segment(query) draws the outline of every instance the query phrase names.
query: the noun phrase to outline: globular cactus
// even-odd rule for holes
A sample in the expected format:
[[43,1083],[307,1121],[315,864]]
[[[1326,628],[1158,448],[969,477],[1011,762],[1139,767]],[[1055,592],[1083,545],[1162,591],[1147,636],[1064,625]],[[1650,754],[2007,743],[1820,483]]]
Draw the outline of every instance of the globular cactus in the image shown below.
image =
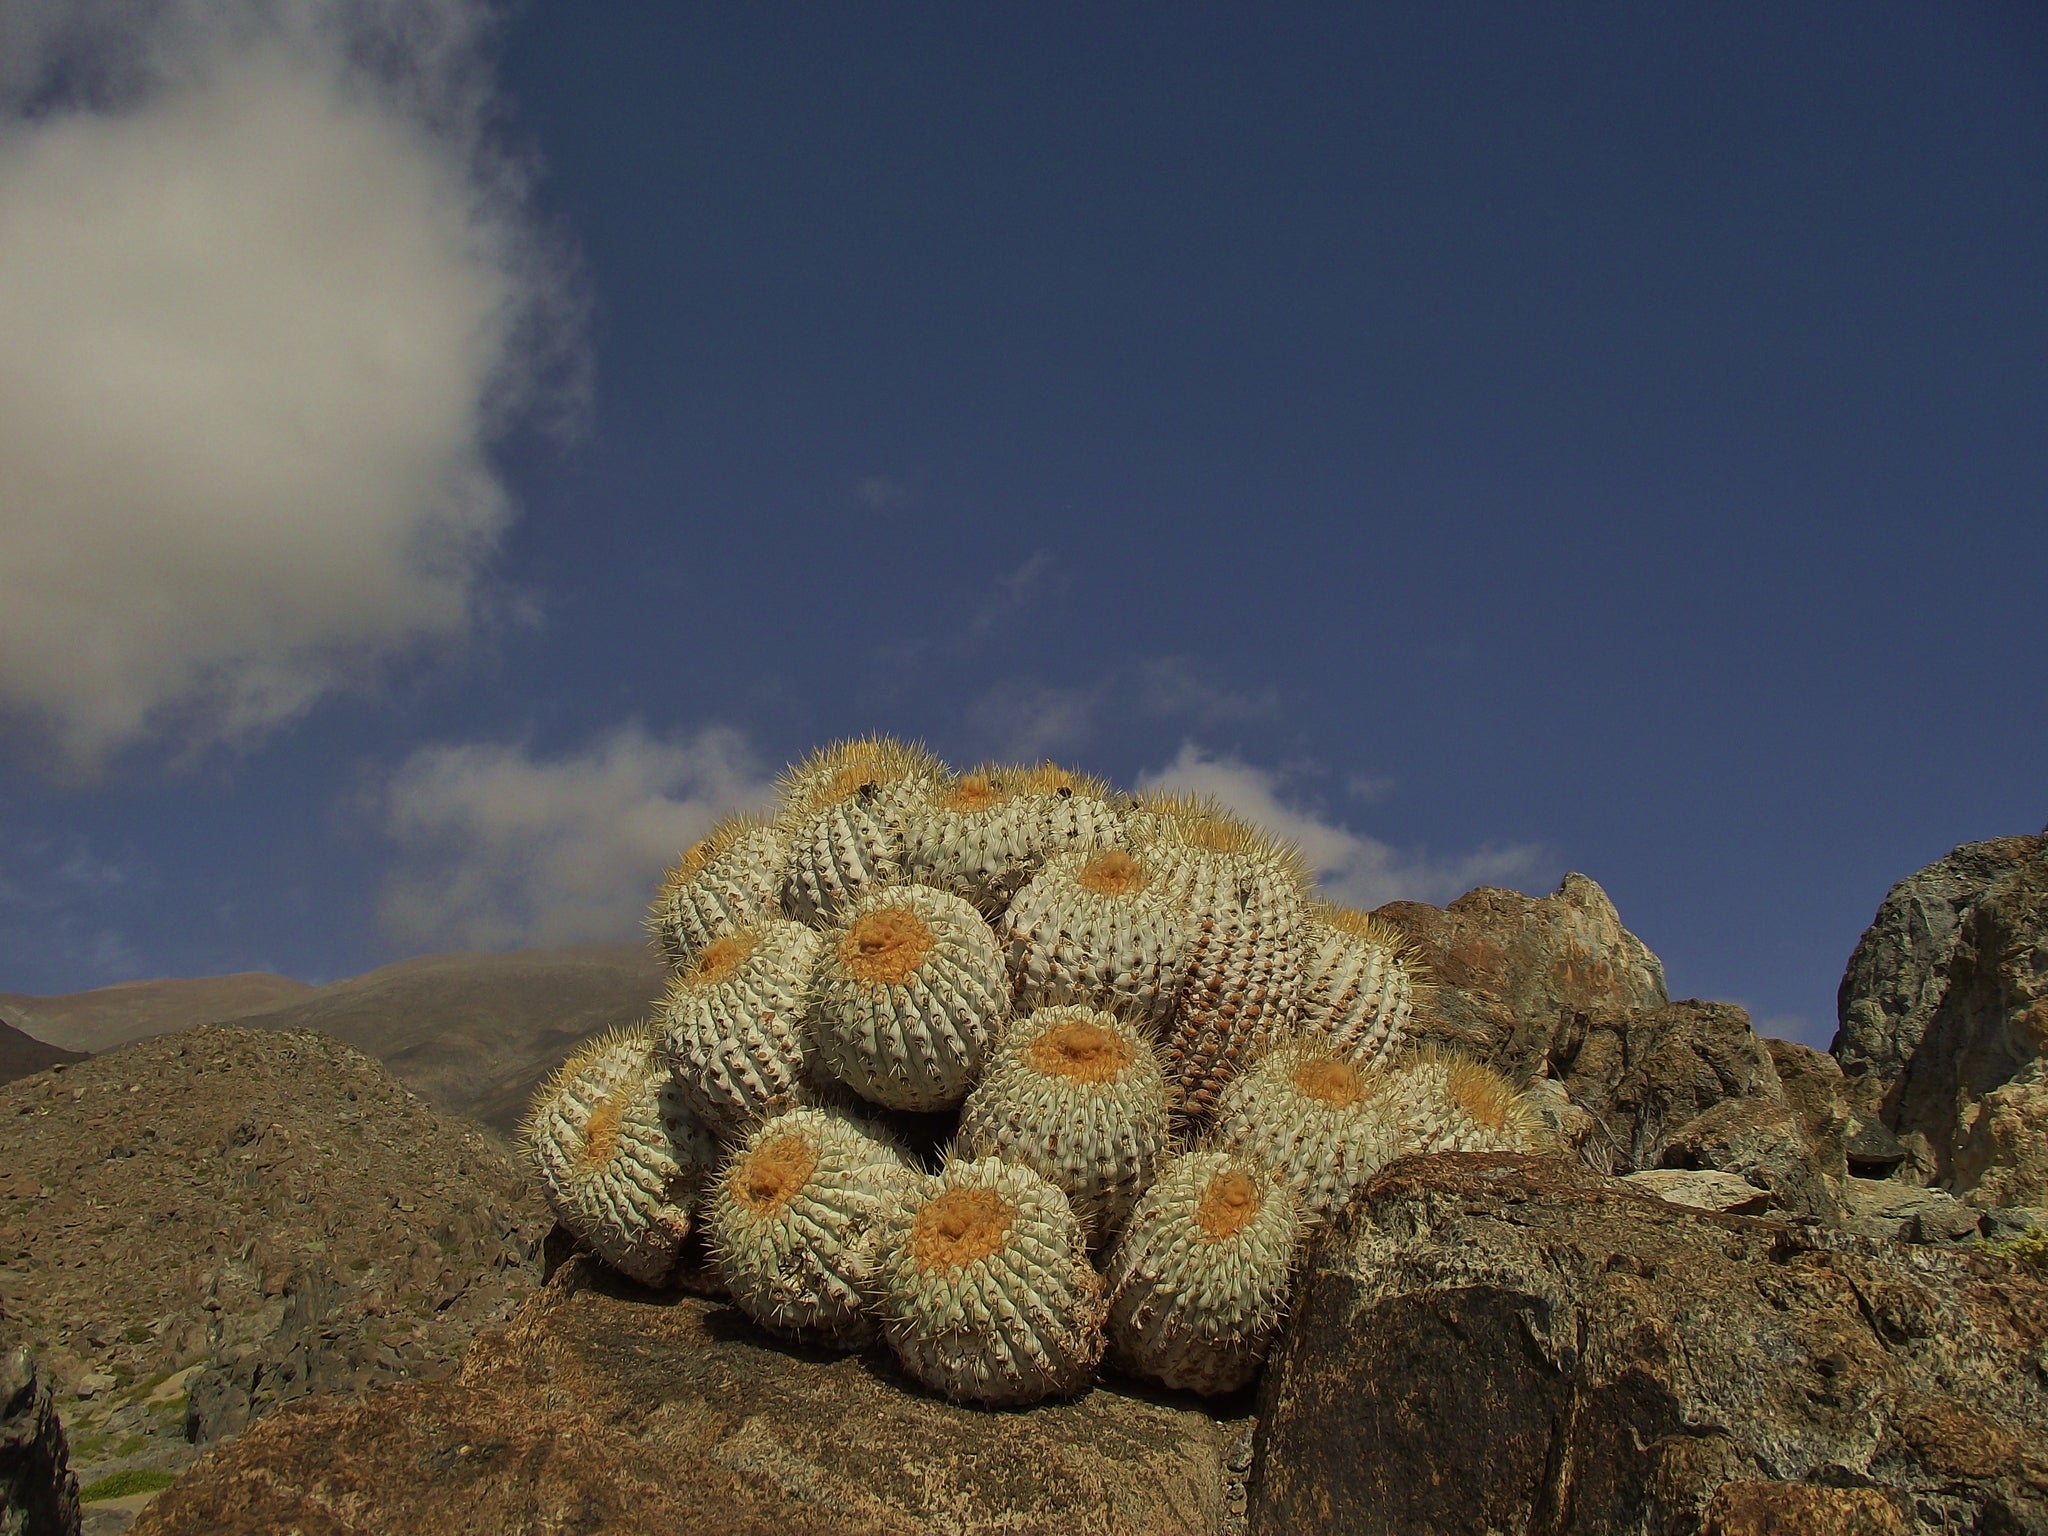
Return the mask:
[[1218,1145],[1260,1162],[1295,1193],[1306,1211],[1320,1215],[1340,1209],[1358,1186],[1403,1150],[1393,1106],[1375,1092],[1384,1074],[1355,1066],[1312,1043],[1290,1042],[1271,1050],[1247,1072],[1228,1085],[1220,1098],[1214,1134]]
[[763,916],[777,915],[784,870],[789,856],[788,836],[782,828],[759,818],[741,815],[724,818],[709,834],[686,851],[662,881],[648,915],[647,926],[671,970],[687,969],[699,951],[721,936],[757,923]]
[[1012,770],[1009,776],[1025,833],[1029,861],[1034,868],[1063,853],[1096,851],[1125,845],[1125,815],[1111,786],[1105,780],[1044,761],[1033,767]]
[[1166,1148],[1169,1120],[1166,1082],[1149,1044],[1137,1030],[1108,1013],[1082,1006],[1044,1008],[1012,1020],[986,1073],[967,1099],[960,1124],[960,1140],[973,1156],[995,1156],[1028,1167],[1061,1188],[1094,1241],[1099,1243],[1118,1229],[1143,1189],[1150,1184]]
[[1184,908],[1175,897],[1160,859],[1145,848],[1074,851],[1054,855],[1013,900],[1001,920],[1016,1004],[1019,1009],[1066,1003],[1093,1003],[1164,1026],[1171,1017],[1182,981],[1182,958],[1187,939]]
[[724,1165],[706,1201],[705,1227],[731,1298],[741,1310],[771,1332],[850,1348],[873,1338],[874,1322],[864,1308],[864,1293],[873,1276],[880,1216],[919,1176],[890,1142],[843,1111],[802,1108],[781,1113],[756,1127]]
[[948,1162],[938,1175],[919,1180],[884,1216],[874,1292],[885,1336],[909,1375],[951,1400],[996,1405],[1019,1405],[1073,1393],[1087,1385],[1104,1348],[1103,1282],[1088,1263],[1084,1237],[1062,1191],[1028,1169],[993,1159]]
[[1001,952],[987,923],[964,898],[914,883],[871,888],[851,903],[841,927],[824,935],[811,1014],[822,1060],[832,1075],[869,1101],[899,1110],[932,1111],[958,1106],[981,1071],[994,1036],[1009,1014],[1009,987]]
[[815,1044],[804,1016],[821,941],[815,931],[781,917],[766,917],[752,926],[719,938],[701,950],[692,966],[673,977],[659,1009],[666,1057],[685,1101],[714,1131],[728,1136],[757,1116],[815,1098]]
[[669,1280],[691,1226],[691,1213],[717,1152],[715,1141],[678,1097],[651,1028],[637,1028],[610,1033],[580,1047],[536,1094],[520,1133],[554,1215],[612,1267],[643,1284],[658,1286]]
[[780,782],[781,810],[777,819],[789,838],[790,850],[782,886],[782,902],[789,916],[812,925],[833,921],[847,903],[867,887],[899,879],[902,873],[904,815],[943,774],[943,765],[921,748],[878,736],[834,745],[791,769]]
[[1427,973],[1411,942],[1390,923],[1357,909],[1316,901],[1309,906],[1302,948],[1305,959],[1296,1031],[1361,1067],[1371,1064],[1399,1048],[1419,994],[1428,988]]
[[1306,1222],[1292,1193],[1250,1158],[1211,1148],[1173,1158],[1137,1205],[1108,1265],[1111,1355],[1123,1369],[1173,1388],[1218,1396],[1242,1388],[1255,1376],[1281,1320]]
[[1032,802],[1017,795],[1025,774],[988,766],[936,782],[904,811],[903,866],[908,879],[960,895],[985,913],[999,912],[1036,866]]
[[1156,798],[1140,806],[1149,834],[1144,846],[1160,859],[1187,912],[1189,940],[1185,956],[1186,975],[1162,1052],[1167,1069],[1181,1087],[1181,1111],[1196,1122],[1209,1116],[1225,1083],[1296,1022],[1300,999],[1300,970],[1309,870],[1298,849],[1204,802]]
[[1539,1102],[1481,1063],[1451,1052],[1428,1049],[1392,1066],[1374,1095],[1386,1105],[1401,1141],[1400,1152],[1485,1151],[1529,1152],[1555,1149],[1559,1140]]

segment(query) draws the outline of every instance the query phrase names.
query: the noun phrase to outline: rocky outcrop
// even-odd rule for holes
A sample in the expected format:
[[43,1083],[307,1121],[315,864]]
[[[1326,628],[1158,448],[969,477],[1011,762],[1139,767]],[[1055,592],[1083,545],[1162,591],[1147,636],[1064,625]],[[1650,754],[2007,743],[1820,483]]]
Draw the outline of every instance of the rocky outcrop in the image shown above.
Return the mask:
[[1851,959],[1839,993],[1840,1025],[1832,1050],[1844,1069],[1846,1094],[1859,1120],[1851,1127],[1850,1158],[1871,1173],[1870,1149],[1896,1156],[1901,1179],[1943,1187],[1984,1208],[2048,1205],[2048,834],[1965,845],[1892,889]]
[[66,1440],[47,1382],[40,1377],[31,1351],[23,1344],[0,1347],[0,1536],[75,1536],[80,1527],[79,1487],[69,1467]]
[[1076,1401],[1005,1413],[958,1407],[917,1392],[884,1357],[839,1355],[770,1341],[726,1304],[697,1296],[644,1292],[581,1255],[568,1259],[508,1329],[481,1335],[456,1381],[384,1389],[355,1401],[283,1411],[208,1458],[154,1503],[133,1528],[137,1536],[241,1536],[289,1529],[329,1536],[409,1530],[498,1535],[561,1530],[614,1533],[702,1531],[743,1536],[906,1536],[923,1532],[1191,1536],[1228,1531],[1233,1517],[1232,1463],[1243,1469],[1249,1426],[1156,1397],[1097,1387]]
[[1696,1532],[1969,1530],[2048,1533],[2048,1284],[2016,1263],[1966,1249],[1901,1249],[1773,1220],[1714,1214],[1659,1200],[1560,1160],[1477,1154],[1405,1160],[1383,1173],[1326,1234],[1303,1277],[1290,1324],[1266,1370],[1252,1496],[1252,1530],[1265,1533]]
[[1440,984],[1426,1013],[1418,1013],[1417,1032],[1473,1047],[1510,1075],[1531,1076],[1541,1053],[1540,1037],[1560,1016],[1619,1013],[1659,1007],[1668,1001],[1661,963],[1637,937],[1626,930],[1605,891],[1586,875],[1571,872],[1550,897],[1532,898],[1510,890],[1482,886],[1442,908],[1402,901],[1377,908],[1377,915],[1397,925],[1416,945]]
[[477,1327],[507,1320],[536,1282],[534,1254],[548,1219],[509,1156],[477,1128],[437,1115],[361,1054],[312,1033],[208,1028],[152,1040],[0,1087],[0,1306],[35,1341],[67,1427],[74,1464],[88,1484],[115,1472],[177,1472],[208,1444],[303,1396],[452,1374]]
[[2039,868],[2048,854],[2048,836],[2019,836],[1964,845],[1892,887],[1852,954],[1838,992],[1838,1030],[1831,1049],[1849,1079],[1852,1107],[1860,1116],[1882,1113],[1949,993],[1951,964],[1970,912],[1994,889],[2018,876],[2040,882]]

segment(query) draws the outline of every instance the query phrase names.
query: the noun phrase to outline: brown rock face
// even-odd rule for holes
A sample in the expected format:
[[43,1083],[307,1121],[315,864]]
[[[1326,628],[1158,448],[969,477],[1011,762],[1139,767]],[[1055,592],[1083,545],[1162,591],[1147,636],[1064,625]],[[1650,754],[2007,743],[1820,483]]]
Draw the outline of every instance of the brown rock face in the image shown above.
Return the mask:
[[729,1308],[711,1300],[643,1292],[581,1256],[569,1260],[508,1330],[480,1336],[457,1381],[384,1390],[349,1404],[285,1411],[206,1460],[144,1512],[134,1536],[254,1536],[284,1530],[331,1536],[410,1530],[509,1536],[530,1532],[729,1533],[733,1536],[901,1536],[934,1531],[1195,1536],[1224,1530],[1233,1427],[1191,1410],[1098,1388],[1077,1401],[1010,1413],[964,1409],[918,1394],[876,1356],[842,1356],[769,1342]]
[[2015,1263],[1971,1252],[1906,1250],[1848,1240],[1822,1247],[1811,1229],[1669,1205],[1560,1160],[1479,1154],[1403,1160],[1382,1174],[1325,1236],[1302,1279],[1290,1325],[1266,1370],[1252,1500],[1252,1531],[1291,1536],[1474,1532],[1613,1533],[1930,1530],[2048,1532],[2048,1285]]
[[1615,1013],[1660,1007],[1668,1001],[1661,963],[1622,923],[1603,888],[1583,874],[1568,874],[1553,895],[1539,899],[1498,888],[1478,888],[1442,908],[1400,901],[1379,908],[1375,914],[1397,925],[1421,950],[1441,984],[1428,1017],[1417,1019],[1416,1033],[1466,1044],[1511,1075],[1529,1076],[1541,1054],[1539,1039],[1562,1015]]

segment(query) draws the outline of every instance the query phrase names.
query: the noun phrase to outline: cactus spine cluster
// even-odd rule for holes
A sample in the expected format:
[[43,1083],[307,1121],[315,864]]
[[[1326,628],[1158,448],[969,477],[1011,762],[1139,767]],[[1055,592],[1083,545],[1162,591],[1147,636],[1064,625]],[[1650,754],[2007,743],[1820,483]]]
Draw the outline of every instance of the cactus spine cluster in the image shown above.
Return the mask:
[[863,1295],[873,1273],[879,1217],[916,1176],[893,1145],[843,1111],[805,1108],[788,1111],[757,1125],[727,1161],[715,1184],[707,1217],[708,1234],[734,1304],[771,1332],[843,1346],[863,1345],[875,1332]]
[[[1540,1110],[1497,1076],[1451,1055],[1400,1053],[1425,975],[1402,935],[1374,916],[1316,901],[1299,851],[1203,800],[1114,794],[1105,782],[1049,764],[952,771],[920,747],[873,736],[826,747],[785,771],[770,816],[729,818],[684,854],[658,890],[648,924],[672,975],[654,1025],[584,1046],[536,1099],[523,1136],[562,1223],[622,1273],[656,1286],[676,1276],[693,1220],[701,1220],[734,1304],[766,1330],[849,1348],[882,1333],[914,1378],[962,1402],[1022,1403],[1079,1389],[1105,1349],[1105,1318],[1123,1368],[1190,1391],[1232,1392],[1255,1374],[1279,1323],[1305,1224],[1338,1209],[1375,1168],[1406,1151],[1545,1144]],[[955,1136],[939,1174],[920,1172],[880,1123],[927,1143]]]
[[1100,1240],[1119,1228],[1141,1191],[1150,1184],[1167,1143],[1169,1114],[1165,1079],[1147,1039],[1109,1013],[1078,1004],[1040,1009],[1014,1021],[984,1076],[965,1103],[960,1139],[975,1156],[997,1156],[1030,1168],[1063,1190],[1092,1236]]
[[1138,1204],[1109,1264],[1110,1334],[1113,1357],[1124,1369],[1174,1388],[1214,1395],[1238,1390],[1255,1376],[1281,1319],[1305,1221],[1291,1192],[1254,1159],[1212,1148],[1183,1155],[1171,1161]]
[[572,1055],[536,1095],[520,1132],[556,1217],[616,1269],[643,1284],[665,1283],[691,1230],[691,1211],[716,1152],[715,1143],[680,1101],[650,1029],[631,1029],[600,1036]]
[[897,1200],[883,1220],[876,1288],[886,1338],[909,1375],[950,1399],[993,1405],[1020,1404],[1073,1393],[1087,1385],[1105,1347],[1103,1281],[1089,1264],[1083,1235],[1063,1192],[1030,1170],[995,1158],[952,1162]]

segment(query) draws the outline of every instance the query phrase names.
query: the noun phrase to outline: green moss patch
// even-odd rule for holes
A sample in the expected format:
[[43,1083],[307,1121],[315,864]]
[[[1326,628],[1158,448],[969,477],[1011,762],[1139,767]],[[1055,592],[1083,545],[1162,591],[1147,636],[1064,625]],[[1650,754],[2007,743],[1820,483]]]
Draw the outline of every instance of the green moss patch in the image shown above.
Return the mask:
[[137,1494],[157,1492],[176,1481],[175,1474],[157,1469],[132,1468],[115,1472],[88,1485],[80,1493],[81,1502],[89,1503],[121,1498]]

